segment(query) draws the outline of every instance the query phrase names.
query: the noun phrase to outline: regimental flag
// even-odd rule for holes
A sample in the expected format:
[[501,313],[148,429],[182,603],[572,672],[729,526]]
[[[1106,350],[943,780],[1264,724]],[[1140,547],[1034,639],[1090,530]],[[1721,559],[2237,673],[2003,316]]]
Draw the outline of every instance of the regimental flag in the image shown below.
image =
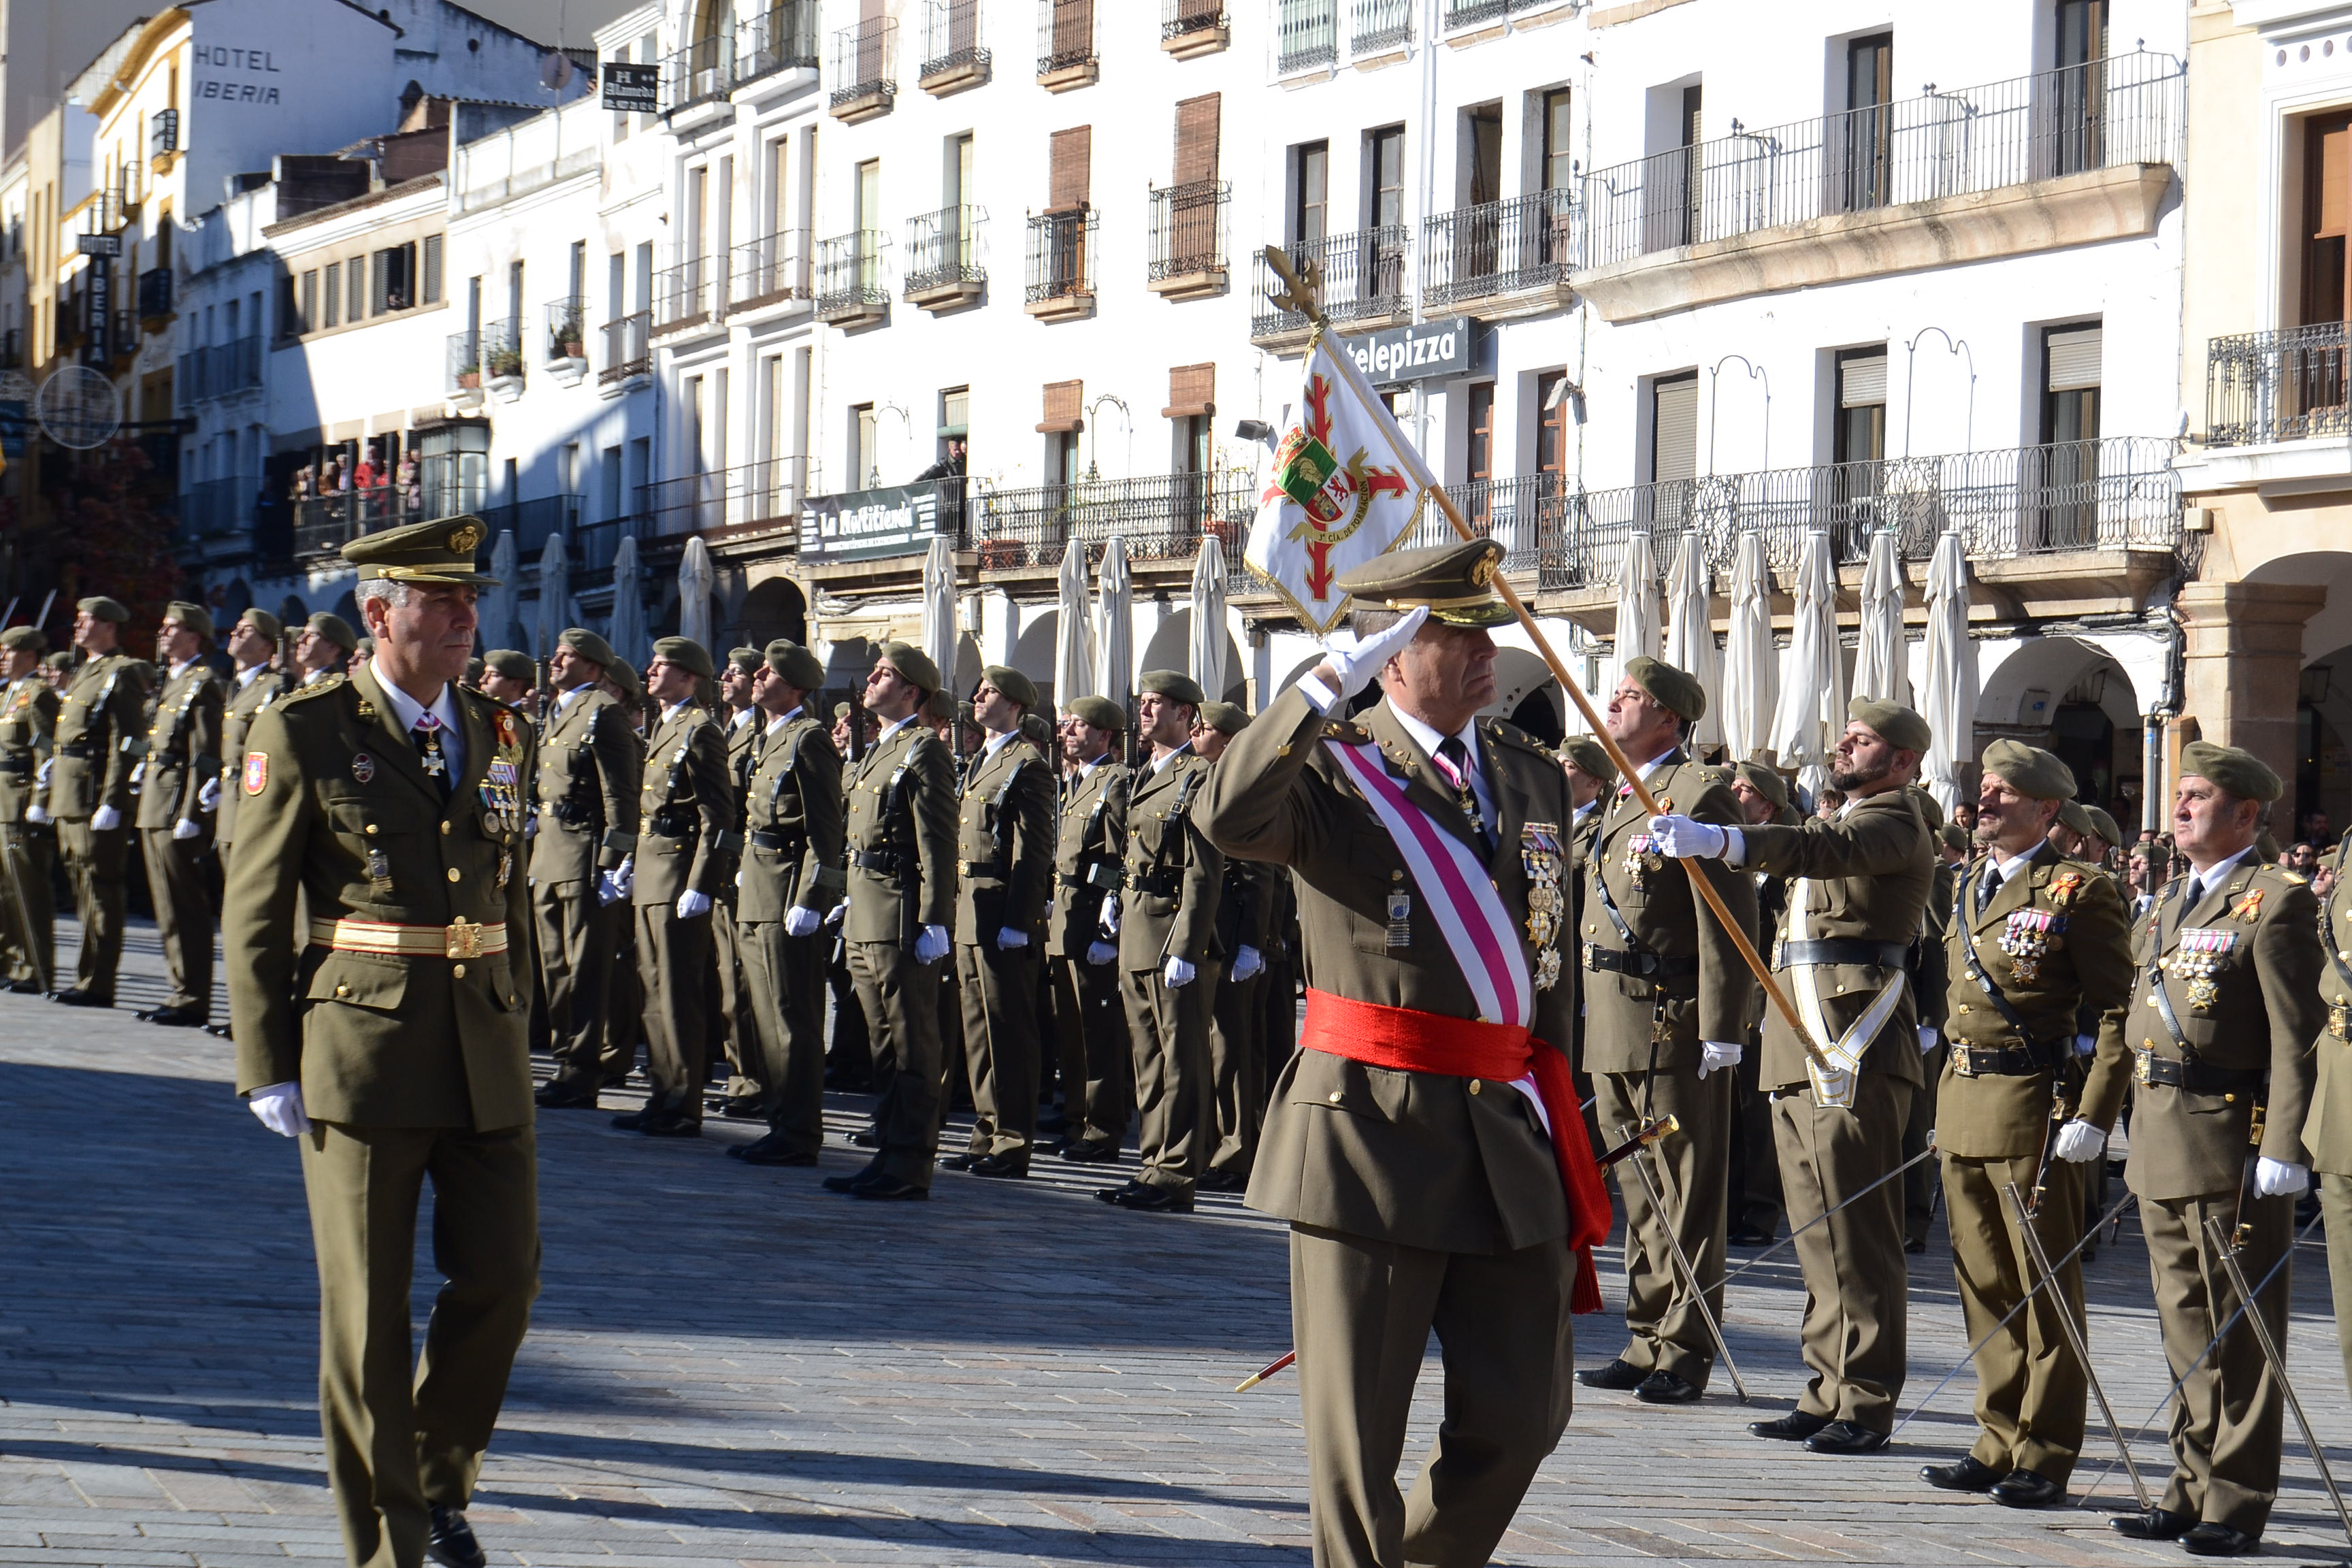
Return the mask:
[[1261,496],[1243,558],[1253,575],[1268,584],[1318,636],[1329,634],[1346,611],[1348,596],[1335,586],[1337,577],[1395,547],[1412,529],[1437,482],[1352,360],[1318,331],[1307,351],[1297,418],[1276,448],[1272,479]]

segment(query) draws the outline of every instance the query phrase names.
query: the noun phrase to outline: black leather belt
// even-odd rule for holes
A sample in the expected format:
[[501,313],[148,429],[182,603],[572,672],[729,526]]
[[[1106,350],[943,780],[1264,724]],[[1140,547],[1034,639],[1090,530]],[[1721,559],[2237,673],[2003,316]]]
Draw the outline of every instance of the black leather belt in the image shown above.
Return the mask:
[[2145,1047],[2136,1053],[2137,1060],[2136,1077],[2144,1085],[2168,1085],[2194,1093],[2213,1094],[2232,1093],[2260,1088],[2267,1075],[2263,1069],[2225,1069],[2197,1062],[2164,1058]]
[[692,814],[679,815],[665,811],[655,813],[646,823],[646,831],[655,836],[678,838],[693,837],[698,826],[698,819]]
[[1181,889],[1181,877],[1180,871],[1165,868],[1128,871],[1124,879],[1125,889],[1153,896],[1172,896]]
[[90,742],[79,740],[57,745],[57,754],[79,760],[92,760],[100,753]]
[[859,868],[894,876],[900,868],[900,858],[897,852],[888,850],[856,851],[849,856],[850,863]]
[[1973,1047],[1955,1043],[1949,1047],[1950,1059],[1955,1073],[1963,1077],[2005,1076],[2032,1076],[2049,1069],[2051,1064],[2048,1055],[2026,1045],[2015,1044],[2000,1047]]
[[35,763],[30,757],[18,758],[0,758],[0,774],[21,777],[31,776],[36,771]]
[[1699,960],[1696,954],[1670,957],[1648,952],[1628,952],[1606,949],[1593,943],[1584,945],[1585,967],[1590,971],[1613,973],[1643,978],[1676,978],[1696,976],[1699,972]]
[[778,830],[769,829],[751,829],[747,836],[748,841],[756,847],[780,851],[801,849],[806,841]]
[[1907,966],[1909,951],[1906,944],[1845,939],[1822,940],[1782,942],[1776,957],[1776,967],[1808,965],[1871,966],[1901,970]]

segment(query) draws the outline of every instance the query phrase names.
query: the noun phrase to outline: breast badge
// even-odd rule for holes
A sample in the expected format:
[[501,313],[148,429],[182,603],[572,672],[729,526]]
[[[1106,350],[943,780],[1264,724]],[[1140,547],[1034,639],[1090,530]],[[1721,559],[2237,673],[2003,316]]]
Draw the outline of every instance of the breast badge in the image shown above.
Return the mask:
[[2030,985],[2037,981],[2043,960],[2049,952],[2062,947],[2066,918],[2045,910],[2028,908],[2011,911],[1998,945],[2010,957],[2012,973],[2019,983]]
[[2199,1013],[2210,1012],[2218,999],[2217,975],[2229,967],[2241,942],[2241,932],[2213,928],[2190,928],[2180,931],[2175,952],[2161,963],[2168,973],[2185,983],[2188,1003]]
[[363,785],[372,782],[375,773],[375,765],[373,760],[367,752],[355,753],[352,761],[351,771],[355,781]]
[[1521,851],[1523,866],[1528,880],[1526,929],[1529,944],[1536,950],[1534,982],[1538,991],[1549,990],[1557,983],[1561,962],[1555,945],[1565,907],[1562,881],[1565,853],[1556,823],[1532,822],[1523,824]]

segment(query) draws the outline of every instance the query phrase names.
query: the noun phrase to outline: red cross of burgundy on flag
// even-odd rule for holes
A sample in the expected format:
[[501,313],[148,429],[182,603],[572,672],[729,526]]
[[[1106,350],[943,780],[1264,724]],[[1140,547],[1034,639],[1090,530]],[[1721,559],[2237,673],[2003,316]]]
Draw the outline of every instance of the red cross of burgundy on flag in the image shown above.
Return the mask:
[[1337,577],[1395,547],[1412,529],[1436,481],[1343,346],[1318,331],[1307,345],[1297,417],[1276,448],[1272,477],[1261,496],[1243,557],[1249,571],[1275,589],[1318,636],[1331,632],[1346,611],[1348,596],[1335,586]]

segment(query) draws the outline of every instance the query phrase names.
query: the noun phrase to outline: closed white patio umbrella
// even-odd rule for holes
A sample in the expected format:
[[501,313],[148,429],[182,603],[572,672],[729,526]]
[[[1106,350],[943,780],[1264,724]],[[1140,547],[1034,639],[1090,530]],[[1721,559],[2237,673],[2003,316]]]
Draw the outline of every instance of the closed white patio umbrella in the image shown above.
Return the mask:
[[1796,578],[1794,625],[1790,645],[1781,671],[1781,688],[1772,726],[1772,741],[1781,767],[1797,769],[1801,785],[1816,793],[1825,784],[1832,749],[1845,725],[1846,693],[1835,618],[1836,579],[1827,531],[1810,531]]
[[1097,662],[1095,690],[1127,711],[1132,694],[1134,656],[1131,604],[1132,584],[1124,538],[1114,536],[1108,540],[1097,578]]
[[1759,530],[1741,532],[1735,552],[1729,621],[1720,695],[1726,744],[1734,762],[1768,756],[1771,749],[1772,724],[1779,689],[1778,659],[1771,626],[1771,576],[1764,537]]
[[1931,730],[1931,744],[1923,763],[1922,782],[1948,815],[1962,795],[1961,769],[1976,756],[1972,721],[1979,695],[1977,654],[1968,632],[1969,586],[1965,551],[1958,530],[1947,530],[1940,535],[1929,566],[1927,585],[1927,632],[1918,692],[1918,709]]
[[715,661],[723,658],[724,651],[713,647],[714,630],[711,614],[711,593],[717,574],[706,542],[698,536],[688,540],[677,572],[680,595],[679,633],[712,653]]
[[1055,703],[1066,710],[1070,702],[1093,692],[1095,679],[1095,642],[1088,599],[1085,547],[1075,540],[1066,549],[1058,577]]
[[1189,673],[1211,700],[1221,700],[1227,686],[1225,667],[1226,630],[1226,566],[1222,542],[1213,532],[1203,537],[1192,581]]
[[1702,554],[1697,529],[1685,531],[1667,580],[1668,619],[1663,660],[1696,677],[1707,699],[1706,710],[1694,728],[1692,739],[1698,747],[1712,747],[1726,741],[1721,686],[1722,662],[1711,627],[1710,574]]
[[617,657],[641,670],[651,658],[644,606],[641,566],[635,539],[624,535],[616,547],[613,570],[613,605],[608,641]]

